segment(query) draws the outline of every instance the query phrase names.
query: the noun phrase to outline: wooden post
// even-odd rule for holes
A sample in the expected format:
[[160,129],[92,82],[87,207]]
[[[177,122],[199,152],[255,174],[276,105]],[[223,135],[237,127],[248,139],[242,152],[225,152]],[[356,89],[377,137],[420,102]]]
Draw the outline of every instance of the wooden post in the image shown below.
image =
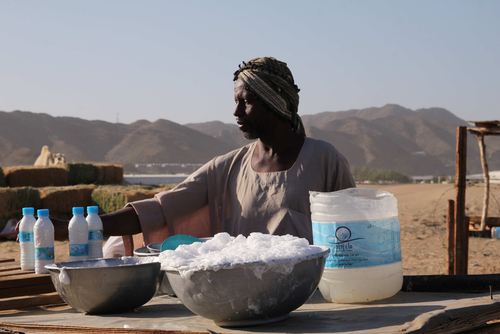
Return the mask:
[[484,181],[484,192],[483,207],[481,219],[481,231],[486,231],[486,220],[488,215],[489,197],[489,188],[490,184],[489,171],[488,165],[486,159],[486,150],[484,140],[484,136],[482,133],[477,135],[478,145],[479,143],[481,162],[483,171]]
[[447,213],[447,219],[446,221],[448,241],[447,246],[447,260],[448,264],[447,269],[447,275],[454,275],[455,271],[455,257],[454,259],[455,251],[455,200],[448,200]]
[[468,259],[468,236],[469,228],[465,218],[465,201],[466,179],[466,167],[467,145],[467,128],[464,126],[458,126],[457,131],[456,158],[456,165],[455,186],[456,190],[455,211],[455,265],[454,270],[456,275],[467,275]]

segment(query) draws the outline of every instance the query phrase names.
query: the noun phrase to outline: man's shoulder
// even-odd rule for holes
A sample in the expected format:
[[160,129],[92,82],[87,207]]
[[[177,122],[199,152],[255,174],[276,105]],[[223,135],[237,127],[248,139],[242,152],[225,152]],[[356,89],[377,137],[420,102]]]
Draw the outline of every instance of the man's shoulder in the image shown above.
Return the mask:
[[251,150],[249,149],[256,143],[251,143],[244,146],[234,150],[222,155],[214,157],[212,161],[213,161],[214,165],[218,166],[227,164],[231,164],[235,159],[240,159]]
[[342,154],[330,143],[319,139],[315,139],[310,137],[306,137],[306,141],[309,147],[315,151],[323,153]]

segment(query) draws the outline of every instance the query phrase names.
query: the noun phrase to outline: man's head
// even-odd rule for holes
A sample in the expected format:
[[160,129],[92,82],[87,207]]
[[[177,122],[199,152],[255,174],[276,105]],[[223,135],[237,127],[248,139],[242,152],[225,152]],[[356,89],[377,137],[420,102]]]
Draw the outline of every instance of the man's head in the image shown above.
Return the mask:
[[293,130],[300,135],[305,136],[304,128],[301,120],[297,113],[298,111],[299,97],[298,92],[301,90],[295,85],[293,76],[286,63],[279,61],[272,57],[262,57],[253,59],[240,65],[238,70],[234,74],[234,81],[240,80],[245,84],[252,93],[265,103],[268,108],[274,112],[280,117],[290,122]]

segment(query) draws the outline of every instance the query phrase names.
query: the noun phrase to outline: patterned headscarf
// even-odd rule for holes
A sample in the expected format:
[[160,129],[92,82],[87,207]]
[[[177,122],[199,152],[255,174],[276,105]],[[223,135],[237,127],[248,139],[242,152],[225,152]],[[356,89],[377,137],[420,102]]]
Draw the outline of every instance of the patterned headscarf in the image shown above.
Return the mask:
[[234,81],[241,79],[250,89],[254,94],[262,100],[276,113],[290,122],[294,131],[301,136],[305,136],[305,132],[303,124],[298,112],[299,97],[298,93],[300,90],[295,83],[291,72],[286,63],[279,61],[272,57],[262,57],[253,59],[240,65],[238,70],[234,74]]

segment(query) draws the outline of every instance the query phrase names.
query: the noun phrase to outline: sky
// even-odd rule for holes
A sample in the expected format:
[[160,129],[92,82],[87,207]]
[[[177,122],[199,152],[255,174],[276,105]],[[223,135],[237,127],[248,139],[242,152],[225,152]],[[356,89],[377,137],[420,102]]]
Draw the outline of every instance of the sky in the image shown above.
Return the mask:
[[0,111],[10,112],[16,110],[128,124],[143,119],[153,122],[163,118],[180,124],[217,121],[235,124],[234,109],[233,74],[241,63],[256,57],[271,56],[287,63],[300,90],[299,114],[304,115],[397,104],[410,109],[441,107],[466,120],[499,120],[500,114],[500,1],[496,0],[267,0],[162,0],[72,0],[0,0]]

